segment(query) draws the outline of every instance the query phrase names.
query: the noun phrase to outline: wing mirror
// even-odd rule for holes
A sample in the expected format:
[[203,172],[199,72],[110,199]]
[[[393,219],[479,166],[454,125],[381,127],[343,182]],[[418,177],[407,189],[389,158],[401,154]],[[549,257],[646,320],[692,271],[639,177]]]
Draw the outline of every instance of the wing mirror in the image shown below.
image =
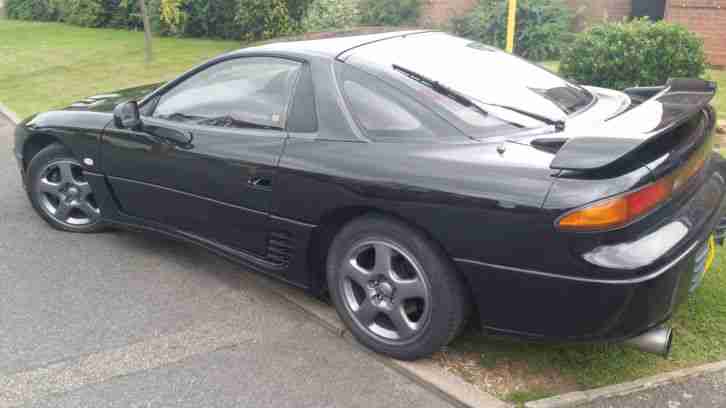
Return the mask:
[[139,130],[142,124],[139,111],[138,105],[136,101],[129,101],[120,104],[115,107],[113,112],[114,114],[114,120],[116,127],[124,129]]

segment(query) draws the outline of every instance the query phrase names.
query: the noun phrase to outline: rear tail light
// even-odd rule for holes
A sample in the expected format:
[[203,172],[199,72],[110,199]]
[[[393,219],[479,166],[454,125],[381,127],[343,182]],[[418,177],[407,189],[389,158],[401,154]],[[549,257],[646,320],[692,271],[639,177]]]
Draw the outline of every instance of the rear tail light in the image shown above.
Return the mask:
[[683,188],[691,178],[703,168],[710,149],[702,148],[691,157],[686,164],[670,175],[637,190],[592,204],[572,211],[564,215],[556,222],[559,229],[575,231],[591,231],[604,230],[623,226],[645,215],[666,201],[677,191]]

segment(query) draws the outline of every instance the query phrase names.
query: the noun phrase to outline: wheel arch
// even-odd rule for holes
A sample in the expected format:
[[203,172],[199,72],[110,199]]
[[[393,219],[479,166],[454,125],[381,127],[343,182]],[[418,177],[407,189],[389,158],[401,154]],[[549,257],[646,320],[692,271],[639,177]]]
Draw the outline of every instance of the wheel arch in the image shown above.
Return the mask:
[[43,149],[52,144],[56,143],[61,145],[68,149],[68,146],[63,143],[60,138],[54,136],[47,133],[34,133],[23,143],[22,152],[23,168],[27,171],[30,161]]
[[[354,220],[365,216],[378,215],[395,219],[424,235],[429,241],[433,243],[451,264],[453,269],[464,282],[466,282],[465,275],[457,268],[453,259],[439,240],[434,237],[426,228],[411,220],[397,213],[370,206],[353,206],[333,209],[322,216],[318,226],[311,237],[308,247],[308,267],[311,274],[312,288],[315,293],[323,296],[327,291],[327,283],[325,267],[330,246],[334,238],[343,227]],[[466,285],[467,291],[470,286]]]

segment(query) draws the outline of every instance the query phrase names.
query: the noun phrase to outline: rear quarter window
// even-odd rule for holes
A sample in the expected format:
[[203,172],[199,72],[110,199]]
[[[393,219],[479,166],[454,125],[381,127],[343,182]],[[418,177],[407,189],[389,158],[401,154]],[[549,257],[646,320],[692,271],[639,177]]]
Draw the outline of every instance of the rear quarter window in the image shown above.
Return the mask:
[[396,142],[427,141],[466,140],[461,133],[447,122],[425,107],[374,76],[363,72],[355,68],[345,66],[340,77],[341,89],[348,106],[355,120],[369,138],[379,141]]

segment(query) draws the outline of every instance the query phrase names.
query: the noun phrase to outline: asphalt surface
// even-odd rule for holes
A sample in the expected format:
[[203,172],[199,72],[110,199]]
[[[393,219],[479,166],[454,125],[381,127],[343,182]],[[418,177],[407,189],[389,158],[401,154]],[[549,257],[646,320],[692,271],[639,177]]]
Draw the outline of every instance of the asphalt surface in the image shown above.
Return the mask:
[[199,407],[357,407],[448,407],[443,400],[392,370],[371,355],[328,332],[289,303],[268,291],[251,273],[195,247],[152,235],[119,231],[90,235],[59,232],[46,225],[33,211],[23,191],[11,151],[12,139],[11,129],[0,114],[0,408],[16,406],[67,407],[145,407],[150,406]]
[[726,370],[682,381],[622,397],[618,397],[596,402],[581,408],[694,408],[717,407],[726,407]]

